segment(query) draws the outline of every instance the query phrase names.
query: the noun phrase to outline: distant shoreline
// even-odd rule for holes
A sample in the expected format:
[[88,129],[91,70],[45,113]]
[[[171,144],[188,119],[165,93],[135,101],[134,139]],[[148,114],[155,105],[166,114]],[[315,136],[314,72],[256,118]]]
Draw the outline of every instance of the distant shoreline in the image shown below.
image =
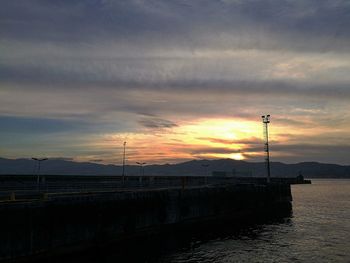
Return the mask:
[[[152,165],[144,165],[142,174],[146,176],[208,176],[214,173],[218,174],[224,174],[225,176],[248,177],[266,177],[266,168],[264,162],[257,163],[253,162],[239,161],[231,159],[217,159],[215,160],[194,160],[186,162],[174,164]],[[350,165],[329,164],[314,162],[304,162],[293,164],[287,164],[279,162],[271,162],[271,173],[272,177],[295,177],[300,174],[309,179],[317,178],[322,179],[345,179],[350,178]],[[40,174],[53,175],[68,175],[105,176],[122,175],[122,166],[118,165],[108,165],[92,163],[87,162],[83,163],[66,160],[48,159],[41,167]],[[0,175],[31,175],[36,174],[36,164],[33,160],[27,159],[10,159],[0,158]],[[129,176],[140,176],[140,166],[128,163],[125,167],[125,174]]]

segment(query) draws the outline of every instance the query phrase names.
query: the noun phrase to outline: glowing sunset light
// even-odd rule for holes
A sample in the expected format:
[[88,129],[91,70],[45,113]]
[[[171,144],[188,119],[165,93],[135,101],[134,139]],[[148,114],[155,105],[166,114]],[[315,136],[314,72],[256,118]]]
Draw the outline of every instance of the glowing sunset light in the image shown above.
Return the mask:
[[233,153],[235,154],[231,154],[229,158],[236,160],[243,160],[246,158],[240,153]]
[[243,160],[250,156],[257,156],[261,153],[250,152],[249,147],[253,146],[259,149],[263,147],[261,140],[262,133],[260,123],[256,121],[237,119],[202,119],[188,123],[179,124],[175,127],[157,130],[153,130],[153,133],[146,129],[137,133],[130,133],[111,135],[106,135],[96,143],[94,147],[103,148],[108,148],[116,153],[115,157],[107,160],[107,163],[112,163],[120,159],[120,148],[124,140],[128,140],[128,145],[127,149],[129,161],[139,160],[156,163],[171,162],[175,162],[179,160],[190,160],[196,158],[205,158],[209,159],[224,158],[229,158],[237,160]]

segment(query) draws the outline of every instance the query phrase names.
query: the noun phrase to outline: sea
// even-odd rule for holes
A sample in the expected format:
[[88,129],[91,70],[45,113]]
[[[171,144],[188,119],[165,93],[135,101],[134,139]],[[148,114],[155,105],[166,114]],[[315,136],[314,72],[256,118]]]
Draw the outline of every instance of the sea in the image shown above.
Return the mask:
[[100,262],[105,263],[134,262],[161,263],[165,262],[176,263],[253,262],[274,262],[278,263],[291,262],[305,262],[309,263],[338,262],[350,263],[350,180],[342,179],[312,179],[312,184],[298,185],[292,185],[293,205],[292,210],[287,215],[251,225],[251,224],[233,230],[227,226],[220,226],[220,232],[216,229],[209,229],[198,235],[182,232],[170,235],[161,236],[141,242],[115,246],[104,247],[74,256],[70,256],[63,258],[59,257],[49,261],[56,263],[60,262],[73,263],[91,263]]
[[331,180],[321,179],[312,179],[312,185],[292,185],[293,207],[291,215],[280,220],[255,225],[236,233],[203,241],[194,239],[187,247],[183,247],[174,252],[160,257],[157,262],[191,263],[198,262],[315,262],[350,262],[350,180],[336,179]]

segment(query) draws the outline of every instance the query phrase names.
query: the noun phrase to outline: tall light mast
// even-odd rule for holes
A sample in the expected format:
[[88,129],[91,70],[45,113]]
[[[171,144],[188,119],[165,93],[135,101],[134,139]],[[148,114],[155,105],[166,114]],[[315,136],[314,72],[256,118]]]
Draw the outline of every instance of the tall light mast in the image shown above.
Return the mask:
[[264,115],[260,117],[262,117],[263,125],[264,125],[263,130],[265,143],[264,144],[264,150],[266,154],[265,159],[266,166],[267,170],[267,183],[270,183],[271,179],[270,167],[270,163],[269,144],[269,138],[268,129],[268,125],[270,122],[270,115]]
[[122,179],[124,183],[125,177],[125,161],[126,145],[126,141],[124,141],[123,146],[123,160],[122,175]]

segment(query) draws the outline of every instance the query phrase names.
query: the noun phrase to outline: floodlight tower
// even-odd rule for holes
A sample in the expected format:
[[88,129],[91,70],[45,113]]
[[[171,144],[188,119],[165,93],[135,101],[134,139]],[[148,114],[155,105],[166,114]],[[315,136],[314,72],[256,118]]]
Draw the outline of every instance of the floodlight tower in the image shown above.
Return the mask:
[[266,153],[265,161],[267,170],[267,183],[270,183],[270,179],[271,175],[270,170],[270,161],[269,146],[268,125],[270,122],[270,115],[263,115],[262,118],[263,123],[264,127],[263,126],[264,135],[264,139],[265,141],[264,146],[265,144],[264,150]]
[[125,159],[126,145],[126,141],[124,141],[123,146],[123,160],[122,175],[122,180],[124,184],[125,176]]

